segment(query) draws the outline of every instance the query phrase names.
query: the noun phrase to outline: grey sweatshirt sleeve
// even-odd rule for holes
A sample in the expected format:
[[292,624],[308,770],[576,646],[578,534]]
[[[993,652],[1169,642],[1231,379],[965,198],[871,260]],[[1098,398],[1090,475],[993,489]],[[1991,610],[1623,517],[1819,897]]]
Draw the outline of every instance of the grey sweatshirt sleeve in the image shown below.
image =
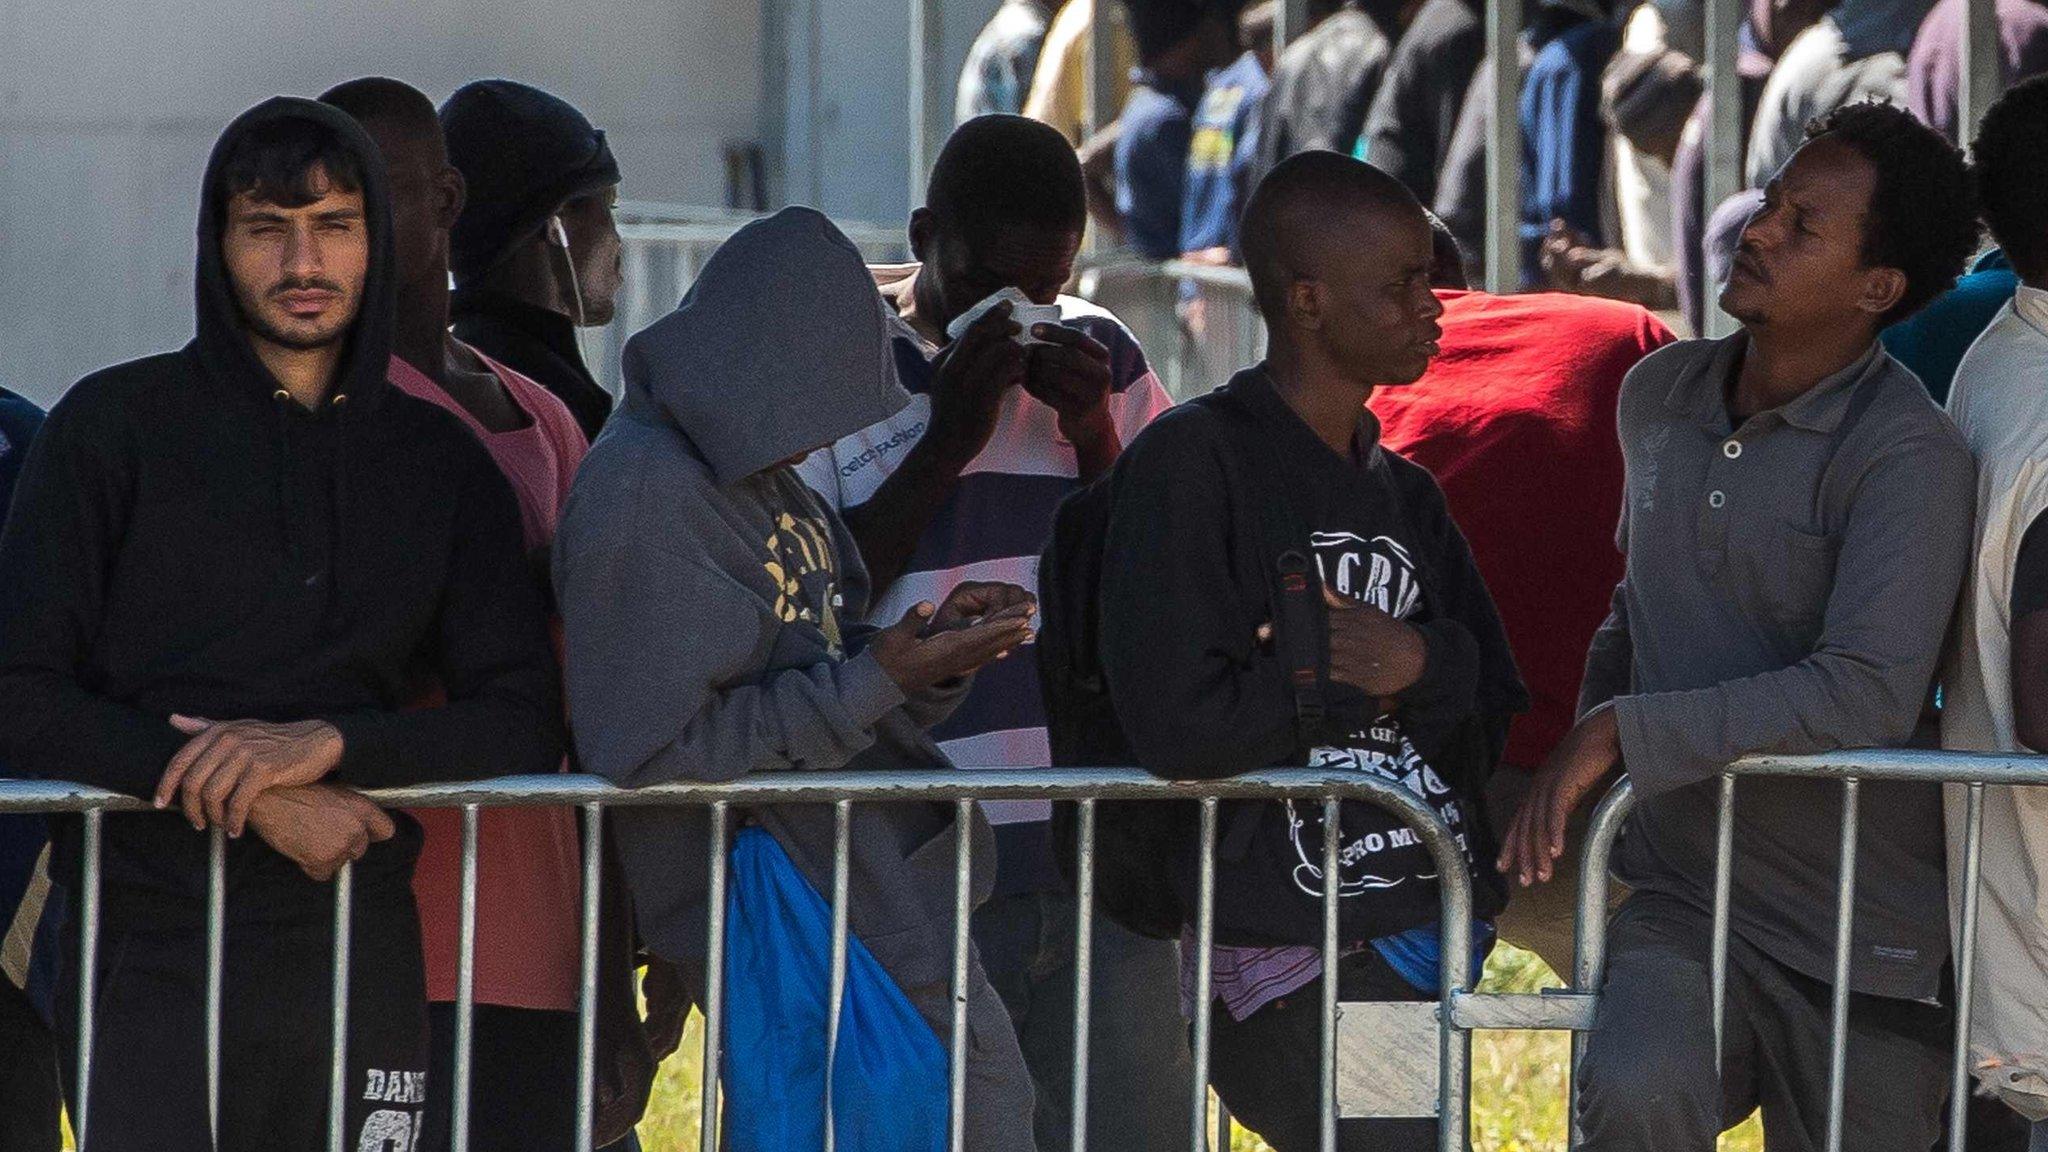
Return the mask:
[[1967,563],[1975,494],[1974,466],[1967,447],[1954,434],[1909,436],[1889,446],[1863,473],[1849,507],[1820,634],[1809,655],[1785,668],[1692,690],[1617,696],[1616,710],[1625,766],[1641,793],[1653,795],[1710,778],[1730,762],[1752,753],[1804,754],[1841,748],[1895,745],[1911,735],[1931,681]]
[[566,681],[576,747],[586,769],[629,787],[679,780],[726,781],[755,771],[840,768],[872,743],[872,727],[905,698],[872,655],[770,671],[765,668],[780,624],[765,617],[758,600],[702,556],[638,541],[558,557],[557,582],[566,638]]
[[1625,580],[1614,588],[1610,611],[1590,642],[1576,713],[1581,718],[1594,709],[1626,693],[1630,688],[1632,677],[1633,651],[1626,603],[1627,587]]

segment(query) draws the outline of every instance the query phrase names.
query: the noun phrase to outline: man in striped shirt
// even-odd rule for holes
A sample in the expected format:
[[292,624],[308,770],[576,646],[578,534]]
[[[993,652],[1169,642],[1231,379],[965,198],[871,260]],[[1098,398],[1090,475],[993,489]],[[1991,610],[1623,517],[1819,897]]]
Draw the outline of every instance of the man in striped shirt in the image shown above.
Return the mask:
[[[1071,148],[1057,131],[1018,116],[985,116],[965,123],[944,147],[908,233],[917,264],[874,268],[877,284],[898,315],[893,354],[912,403],[900,413],[812,455],[799,470],[848,523],[874,582],[876,615],[899,614],[920,601],[941,602],[960,581],[1000,580],[1035,590],[1038,558],[1060,499],[1110,469],[1121,448],[1171,402],[1131,333],[1109,312],[1059,292],[1071,275],[1086,215],[1081,170]],[[985,965],[1012,1016],[1039,1091],[1035,1133],[1044,1152],[1069,1146],[1075,901],[1053,865],[1046,802],[1000,802],[987,805],[1000,852],[996,895],[974,915],[973,932]],[[1176,1006],[1178,960],[1172,942],[1141,939],[1098,917],[1093,946],[1090,1142],[1099,1147],[1180,1149],[1189,1142],[1184,1096],[1190,1066],[1185,1031]],[[960,709],[931,733],[954,763],[974,768],[1033,767],[1050,762],[1034,649],[1027,647],[982,671]],[[983,299],[1005,288],[1018,289],[1035,304],[1059,304],[1062,322],[1023,331],[999,305],[952,340],[946,329]]]

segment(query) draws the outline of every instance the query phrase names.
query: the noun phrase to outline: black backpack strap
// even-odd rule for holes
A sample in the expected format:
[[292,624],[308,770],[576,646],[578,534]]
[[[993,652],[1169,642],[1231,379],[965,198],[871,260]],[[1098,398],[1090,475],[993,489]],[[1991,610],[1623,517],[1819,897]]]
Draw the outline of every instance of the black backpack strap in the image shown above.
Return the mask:
[[1276,560],[1275,644],[1294,690],[1298,738],[1306,749],[1319,739],[1326,713],[1322,679],[1327,673],[1326,645],[1320,641],[1327,628],[1322,583],[1313,558],[1298,548],[1283,551]]
[[1310,532],[1284,479],[1289,473],[1282,453],[1241,400],[1218,391],[1193,401],[1232,426],[1242,465],[1265,533],[1263,552],[1272,595],[1271,610],[1275,645],[1294,691],[1299,750],[1305,752],[1322,740],[1328,670],[1326,609],[1321,574],[1309,549]]

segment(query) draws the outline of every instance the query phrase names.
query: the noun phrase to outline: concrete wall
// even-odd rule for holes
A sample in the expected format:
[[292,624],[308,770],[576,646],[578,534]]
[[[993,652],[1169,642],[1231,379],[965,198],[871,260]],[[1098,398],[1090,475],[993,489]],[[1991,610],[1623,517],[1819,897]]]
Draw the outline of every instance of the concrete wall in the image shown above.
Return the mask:
[[193,225],[204,158],[221,127],[239,110],[278,91],[310,95],[348,77],[380,72],[412,82],[438,101],[467,79],[500,74],[547,87],[584,108],[609,134],[626,176],[622,194],[637,199],[723,204],[722,144],[759,136],[762,50],[759,0],[585,0],[575,4],[520,0],[183,0],[173,5],[140,0],[0,0],[0,383],[47,404],[80,375],[109,363],[179,345],[189,338]]

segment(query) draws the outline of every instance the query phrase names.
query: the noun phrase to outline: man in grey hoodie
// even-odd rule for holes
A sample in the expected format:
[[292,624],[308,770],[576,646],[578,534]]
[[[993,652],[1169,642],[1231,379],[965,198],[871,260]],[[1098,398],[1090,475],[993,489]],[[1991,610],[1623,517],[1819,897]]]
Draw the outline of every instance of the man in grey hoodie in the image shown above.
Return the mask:
[[[964,696],[971,672],[1028,639],[1032,598],[1011,584],[966,584],[937,607],[922,601],[886,628],[863,623],[869,588],[858,550],[838,516],[799,479],[792,466],[811,451],[889,416],[908,402],[891,361],[889,314],[856,248],[819,213],[792,208],[742,229],[712,256],[679,309],[630,340],[624,352],[625,398],[581,468],[557,535],[554,576],[565,626],[568,697],[583,765],[628,787],[682,779],[720,781],[762,771],[949,768],[926,732]],[[993,842],[984,819],[958,829],[951,804],[889,803],[854,808],[849,925],[941,1038],[949,1043],[955,836],[973,836],[975,902],[985,898],[993,877]],[[703,990],[709,829],[702,809],[620,808],[613,822],[644,940]],[[1032,1086],[1006,1014],[975,957],[970,961],[967,1146],[977,1152],[1031,1150]],[[748,808],[744,819],[769,831],[821,891],[832,879],[834,813],[825,805]]]

